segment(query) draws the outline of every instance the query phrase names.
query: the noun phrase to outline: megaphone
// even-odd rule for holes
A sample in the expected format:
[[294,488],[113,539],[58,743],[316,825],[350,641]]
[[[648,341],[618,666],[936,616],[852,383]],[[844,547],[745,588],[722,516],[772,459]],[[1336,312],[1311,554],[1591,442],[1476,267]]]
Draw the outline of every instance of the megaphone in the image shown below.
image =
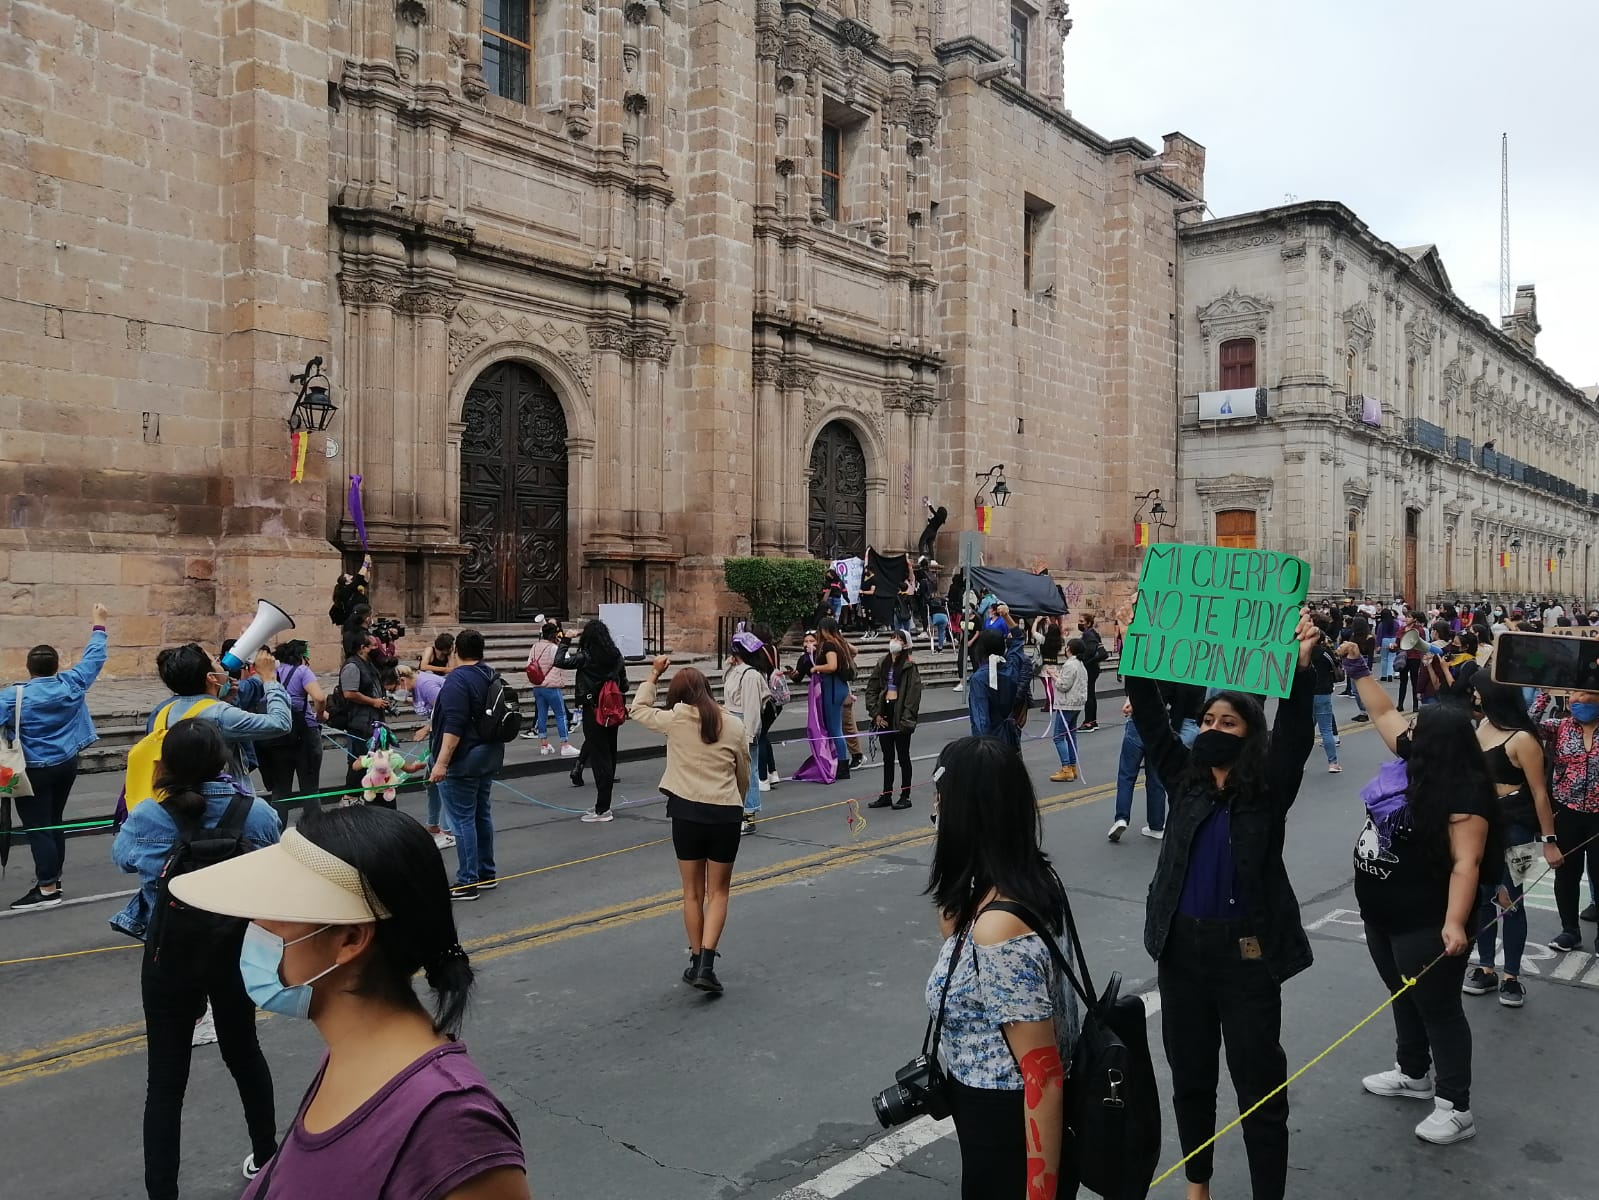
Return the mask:
[[230,650],[223,654],[221,660],[224,667],[231,671],[241,670],[249,664],[261,647],[282,632],[295,628],[295,623],[289,615],[275,605],[263,599],[259,599],[255,617]]

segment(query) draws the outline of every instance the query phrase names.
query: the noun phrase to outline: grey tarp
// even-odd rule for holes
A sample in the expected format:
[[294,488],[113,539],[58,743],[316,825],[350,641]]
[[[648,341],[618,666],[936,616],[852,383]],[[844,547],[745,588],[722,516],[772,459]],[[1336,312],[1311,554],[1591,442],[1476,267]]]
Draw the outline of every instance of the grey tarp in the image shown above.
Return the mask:
[[1013,568],[975,567],[971,571],[970,588],[981,598],[985,591],[992,591],[1018,617],[1030,617],[1040,615],[1064,615],[1067,611],[1059,590],[1051,577]]

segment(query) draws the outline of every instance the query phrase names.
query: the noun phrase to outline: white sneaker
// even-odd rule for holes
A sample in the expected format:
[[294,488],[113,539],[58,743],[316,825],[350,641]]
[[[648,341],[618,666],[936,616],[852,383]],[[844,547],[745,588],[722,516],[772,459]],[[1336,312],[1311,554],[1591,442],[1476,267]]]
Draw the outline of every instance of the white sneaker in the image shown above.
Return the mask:
[[1429,1100],[1434,1098],[1434,1085],[1431,1071],[1417,1080],[1407,1076],[1396,1065],[1394,1069],[1365,1077],[1362,1081],[1363,1089],[1374,1095],[1422,1100]]
[[562,757],[576,757],[580,754],[579,749],[569,743],[564,743],[559,750]]
[[456,845],[456,838],[450,833],[442,831],[433,835],[433,839],[437,847],[441,850],[449,849]]
[[555,748],[550,745],[547,742],[540,746],[540,756],[547,756],[555,754],[556,752]]
[[244,1161],[241,1168],[243,1176],[246,1180],[253,1180],[259,1172],[259,1168],[255,1161],[252,1152]]
[[540,736],[533,730],[527,730],[518,735],[521,739],[528,740],[535,740]]
[[780,772],[774,771],[766,777],[765,782],[769,785],[776,786],[781,780]]
[[208,1004],[201,1018],[196,1022],[191,1042],[191,1047],[198,1047],[217,1043],[218,1039],[216,1031],[213,1012]]
[[1457,1110],[1452,1103],[1441,1098],[1436,1098],[1434,1112],[1416,1126],[1414,1134],[1425,1141],[1440,1145],[1450,1144],[1470,1138],[1476,1133],[1473,1116],[1469,1110]]
[[763,778],[758,781],[758,789],[762,792],[769,792],[771,789],[771,785],[769,781]]
[[1146,825],[1140,831],[1143,836],[1159,841],[1163,840],[1164,836],[1164,829],[1158,830]]
[[614,814],[609,810],[603,813],[599,813],[592,811],[586,812],[581,815],[581,821],[588,823],[611,822],[614,818]]
[[1129,821],[1118,818],[1114,822],[1107,835],[1108,840],[1114,843],[1119,841],[1123,832],[1129,827]]

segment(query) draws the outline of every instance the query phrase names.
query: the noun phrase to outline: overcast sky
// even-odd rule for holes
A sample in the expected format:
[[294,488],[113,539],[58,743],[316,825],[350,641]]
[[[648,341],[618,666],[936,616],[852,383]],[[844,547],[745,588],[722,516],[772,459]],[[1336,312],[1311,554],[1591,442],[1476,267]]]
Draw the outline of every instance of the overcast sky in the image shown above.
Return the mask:
[[1335,0],[1072,0],[1073,30],[1066,42],[1066,107],[1106,137],[1136,136],[1159,149],[1164,133],[1178,129],[1207,147],[1206,200],[1219,217],[1297,200],[1339,200],[1354,210],[1378,236],[1400,247],[1435,242],[1457,293],[1485,315],[1498,315],[1501,131],[1510,134],[1511,283],[1538,285],[1541,358],[1578,387],[1599,383],[1599,0]]

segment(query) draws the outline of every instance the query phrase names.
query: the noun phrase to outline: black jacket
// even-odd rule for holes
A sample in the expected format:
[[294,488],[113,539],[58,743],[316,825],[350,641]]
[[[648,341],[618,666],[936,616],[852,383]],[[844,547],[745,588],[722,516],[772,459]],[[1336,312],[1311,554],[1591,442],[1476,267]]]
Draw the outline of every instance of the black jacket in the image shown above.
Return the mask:
[[573,689],[574,699],[580,707],[591,708],[595,706],[604,683],[612,680],[616,681],[625,701],[628,693],[628,682],[626,664],[620,655],[609,661],[591,659],[584,653],[575,670]]
[[[1232,797],[1231,824],[1232,846],[1240,887],[1267,965],[1279,983],[1312,965],[1312,950],[1300,920],[1299,904],[1283,863],[1286,817],[1302,784],[1304,766],[1314,744],[1313,700],[1316,672],[1309,669],[1296,672],[1290,697],[1279,703],[1267,758],[1265,795],[1251,798]],[[1185,778],[1190,752],[1173,732],[1156,683],[1142,678],[1125,677],[1126,693],[1148,762],[1169,789],[1170,805],[1159,861],[1147,895],[1145,949],[1158,961],[1164,952],[1178,907],[1196,831],[1224,795]]]
[[[898,698],[895,713],[895,731],[909,734],[915,730],[919,717],[919,710],[923,694],[923,685],[916,662],[907,660],[897,684]],[[886,690],[887,672],[892,655],[884,654],[875,667],[867,683],[865,697],[868,714],[874,721],[885,712],[884,694]]]

